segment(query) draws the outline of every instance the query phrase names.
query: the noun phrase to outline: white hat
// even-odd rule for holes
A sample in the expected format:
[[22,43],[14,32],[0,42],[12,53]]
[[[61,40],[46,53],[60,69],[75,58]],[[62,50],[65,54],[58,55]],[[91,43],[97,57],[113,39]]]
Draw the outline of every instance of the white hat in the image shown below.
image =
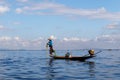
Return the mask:
[[52,35],[48,38],[48,40],[52,40],[56,38]]

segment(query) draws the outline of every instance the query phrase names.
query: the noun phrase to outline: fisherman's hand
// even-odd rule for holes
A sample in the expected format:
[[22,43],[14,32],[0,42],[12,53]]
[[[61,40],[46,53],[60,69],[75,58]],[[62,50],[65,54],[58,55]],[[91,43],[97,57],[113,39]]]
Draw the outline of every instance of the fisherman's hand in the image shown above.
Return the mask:
[[48,45],[46,43],[46,48],[48,48]]

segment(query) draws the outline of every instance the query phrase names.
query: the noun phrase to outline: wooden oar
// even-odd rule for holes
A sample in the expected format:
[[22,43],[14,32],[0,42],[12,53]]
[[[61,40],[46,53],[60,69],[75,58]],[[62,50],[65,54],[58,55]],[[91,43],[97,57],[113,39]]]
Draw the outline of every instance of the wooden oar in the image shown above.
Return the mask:
[[103,51],[100,50],[99,52],[95,53],[95,55]]

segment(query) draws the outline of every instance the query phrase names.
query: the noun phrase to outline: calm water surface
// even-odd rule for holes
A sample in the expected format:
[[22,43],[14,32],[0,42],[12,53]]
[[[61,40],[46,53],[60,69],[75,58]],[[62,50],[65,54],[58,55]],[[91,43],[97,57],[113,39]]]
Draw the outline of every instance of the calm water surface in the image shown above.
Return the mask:
[[[120,50],[102,50],[102,52],[98,54],[97,55],[96,57],[88,60],[84,62],[77,61],[63,60],[54,60],[50,58],[49,57],[48,52],[44,51],[0,51],[0,80],[120,80]],[[87,54],[87,50],[81,50],[77,51],[71,51],[72,53],[72,55],[80,56],[81,55]],[[56,51],[57,53],[57,55],[64,55],[65,52],[66,54],[66,51]],[[97,49],[96,52],[98,51]]]

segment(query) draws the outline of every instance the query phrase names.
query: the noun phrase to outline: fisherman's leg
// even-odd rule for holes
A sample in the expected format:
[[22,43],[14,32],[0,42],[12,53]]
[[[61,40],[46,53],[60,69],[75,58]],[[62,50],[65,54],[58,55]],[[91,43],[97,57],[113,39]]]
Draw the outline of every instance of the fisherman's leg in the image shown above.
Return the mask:
[[50,49],[50,55],[52,55],[53,50],[51,46]]

